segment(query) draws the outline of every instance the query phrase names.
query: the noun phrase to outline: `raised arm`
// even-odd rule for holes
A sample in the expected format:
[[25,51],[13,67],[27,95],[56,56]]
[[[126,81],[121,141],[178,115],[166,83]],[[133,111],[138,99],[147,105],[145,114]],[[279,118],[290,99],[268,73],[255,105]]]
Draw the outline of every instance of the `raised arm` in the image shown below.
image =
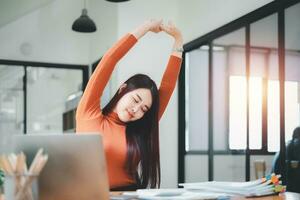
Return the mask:
[[92,119],[97,117],[101,115],[100,100],[104,89],[108,82],[115,67],[118,62],[134,45],[137,41],[139,39],[149,31],[153,32],[160,31],[159,26],[161,23],[161,21],[155,20],[148,20],[131,32],[124,36],[106,52],[96,68],[89,81],[82,97],[79,103],[76,114],[76,119]]
[[173,50],[168,62],[166,69],[163,76],[159,90],[160,105],[159,106],[159,120],[160,120],[165,110],[175,88],[177,79],[179,75],[182,60],[183,42],[182,36],[180,32],[175,26],[173,23],[169,22],[168,25],[162,25],[161,28],[162,30],[174,38],[174,41]]

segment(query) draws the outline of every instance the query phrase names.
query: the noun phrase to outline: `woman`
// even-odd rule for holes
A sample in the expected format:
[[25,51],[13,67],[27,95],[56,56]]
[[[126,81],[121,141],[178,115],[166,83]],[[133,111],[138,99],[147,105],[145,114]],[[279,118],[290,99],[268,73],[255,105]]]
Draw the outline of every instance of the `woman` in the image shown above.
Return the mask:
[[[104,55],[90,79],[77,109],[76,118],[76,132],[100,132],[103,138],[110,188],[112,190],[134,190],[149,187],[154,188],[160,185],[160,170],[159,151],[158,122],[162,115],[168,103],[176,84],[176,81],[180,70],[182,53],[182,46],[183,42],[181,33],[170,21],[168,25],[164,25],[161,20],[148,20],[133,31],[127,34],[122,38]],[[131,49],[138,40],[148,32],[157,33],[163,31],[174,38],[173,50],[171,55],[159,89],[158,90],[155,82],[145,75],[141,74],[135,75],[127,80],[120,88],[108,104],[101,111],[100,104],[100,98],[117,62]]]

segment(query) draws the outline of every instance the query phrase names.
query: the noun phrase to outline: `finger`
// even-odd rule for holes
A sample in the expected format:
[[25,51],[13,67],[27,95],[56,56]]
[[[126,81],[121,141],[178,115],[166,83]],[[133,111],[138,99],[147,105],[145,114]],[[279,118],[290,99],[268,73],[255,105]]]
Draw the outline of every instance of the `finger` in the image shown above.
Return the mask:
[[156,33],[159,32],[159,28],[157,27],[152,30]]
[[158,27],[159,31],[162,31],[163,30],[161,26],[161,25]]
[[166,29],[166,25],[162,24],[161,23],[160,28],[161,30],[165,31]]
[[165,26],[164,27],[165,31],[169,32],[170,31],[170,27],[171,26],[167,25]]
[[168,33],[169,31],[168,27],[167,26],[163,26],[162,29],[163,31]]
[[155,23],[156,28],[157,27],[161,26],[162,22],[162,20],[157,20]]

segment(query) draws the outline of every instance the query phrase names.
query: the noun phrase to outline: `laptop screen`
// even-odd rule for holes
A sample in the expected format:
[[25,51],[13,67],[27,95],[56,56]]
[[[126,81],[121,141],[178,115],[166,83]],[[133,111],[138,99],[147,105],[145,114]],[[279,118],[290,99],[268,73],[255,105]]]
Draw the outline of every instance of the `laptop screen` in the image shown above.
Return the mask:
[[91,134],[59,134],[23,135],[13,136],[13,144],[15,153],[24,152],[27,157],[27,163],[28,167],[39,148],[43,148],[45,153],[49,155],[48,160],[38,179],[38,195],[40,200],[61,199],[70,199],[74,200],[91,199],[109,199],[109,187],[102,141],[101,135],[99,133]]

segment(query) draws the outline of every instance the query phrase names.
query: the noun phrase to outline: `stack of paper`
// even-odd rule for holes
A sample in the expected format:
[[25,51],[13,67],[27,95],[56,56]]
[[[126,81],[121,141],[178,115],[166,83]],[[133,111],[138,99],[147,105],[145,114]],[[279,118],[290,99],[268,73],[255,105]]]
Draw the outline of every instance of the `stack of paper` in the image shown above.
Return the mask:
[[282,185],[281,181],[279,179],[280,175],[271,174],[263,178],[254,181],[246,182],[222,182],[214,181],[210,182],[188,183],[178,184],[189,191],[196,192],[208,192],[221,193],[225,193],[229,195],[236,195],[248,197],[261,196],[270,195],[282,192],[284,192],[286,187]]
[[179,184],[179,185],[185,187],[181,189],[141,189],[134,192],[125,192],[121,195],[112,197],[111,199],[124,199],[130,200],[132,199],[155,200],[159,199],[160,200],[196,200],[230,199],[231,196],[239,196],[250,197],[270,195],[279,193],[285,191],[285,186],[282,185],[279,179],[280,175],[273,174],[254,181],[246,182],[222,182],[214,181],[210,182],[188,183]]

